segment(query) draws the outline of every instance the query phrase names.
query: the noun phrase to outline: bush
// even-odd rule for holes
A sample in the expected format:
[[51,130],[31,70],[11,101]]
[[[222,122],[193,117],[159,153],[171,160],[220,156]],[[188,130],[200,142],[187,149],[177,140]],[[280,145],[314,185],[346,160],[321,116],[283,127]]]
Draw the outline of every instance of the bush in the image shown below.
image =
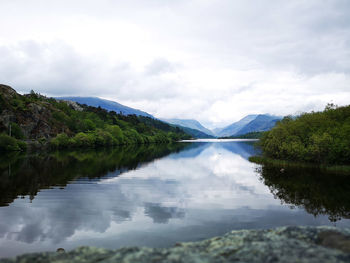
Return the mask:
[[81,129],[83,129],[81,130],[85,132],[89,131],[92,131],[96,129],[96,125],[95,124],[92,120],[88,119],[84,119],[86,120],[83,120]]
[[111,134],[113,138],[114,144],[124,144],[125,140],[123,132],[119,126],[117,125],[108,125],[106,128],[107,131]]
[[18,140],[5,134],[0,134],[0,151],[24,151],[26,148],[26,143]]
[[52,113],[53,118],[57,120],[58,121],[62,122],[66,122],[68,118],[67,115],[60,111],[56,111]]
[[56,148],[67,148],[74,145],[74,141],[69,138],[67,134],[63,133],[61,133],[56,136],[56,137],[51,140],[51,145]]
[[13,122],[11,124],[10,122],[11,128],[11,136],[15,137],[17,139],[24,139],[25,136],[24,135],[22,130],[18,124]]
[[86,134],[82,132],[76,134],[73,139],[75,147],[90,147],[94,146],[95,142],[93,136]]
[[113,144],[113,138],[111,134],[109,132],[99,129],[94,133],[95,139],[95,145],[98,146],[108,146]]
[[142,136],[140,136],[140,135],[137,131],[133,129],[130,129],[126,131],[125,130],[124,134],[127,138],[129,143],[134,144],[140,144],[144,143]]
[[14,108],[16,110],[25,110],[25,106],[24,101],[21,101],[23,100],[17,98],[13,98],[10,103],[11,103],[11,104]]

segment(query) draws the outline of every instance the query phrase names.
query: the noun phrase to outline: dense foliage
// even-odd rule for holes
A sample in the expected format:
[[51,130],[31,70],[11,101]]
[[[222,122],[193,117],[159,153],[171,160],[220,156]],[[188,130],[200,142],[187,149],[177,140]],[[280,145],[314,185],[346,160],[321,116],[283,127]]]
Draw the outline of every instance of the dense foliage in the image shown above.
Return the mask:
[[[0,122],[0,130],[3,134],[0,138],[0,150],[6,151],[23,149],[23,143],[15,139],[43,141],[49,141],[52,148],[87,147],[94,147],[114,145],[135,144],[161,143],[190,138],[183,130],[160,121],[149,117],[130,115],[125,116],[112,111],[108,111],[104,109],[62,101],[42,96],[32,91],[30,94],[24,95],[18,94],[9,87],[2,86],[3,91],[0,95],[0,113],[5,115],[11,118],[11,123]],[[10,133],[11,137],[6,135]]]
[[171,125],[180,129],[184,131],[188,134],[192,136],[191,137],[199,139],[203,139],[214,138],[216,137],[207,134],[199,130],[190,128],[188,127],[181,126],[179,125],[175,125],[171,124]]
[[26,148],[26,143],[22,141],[8,135],[4,134],[0,134],[0,151],[24,151]]
[[286,117],[278,123],[272,130],[265,133],[260,140],[260,144],[265,155],[272,158],[297,161],[302,161],[326,164],[350,164],[350,106],[342,107],[337,107],[329,103],[323,112],[319,112],[305,113],[294,119],[291,117]]
[[97,108],[84,105],[84,111],[78,111],[71,109],[68,105],[63,102],[54,102],[61,108],[63,113],[61,118],[68,127],[73,136],[70,136],[66,133],[61,133],[51,140],[51,144],[56,148],[79,147],[95,147],[113,145],[135,144],[164,143],[172,141],[176,141],[188,137],[184,132],[179,129],[174,128],[160,121],[147,117],[132,115],[121,115],[111,111],[109,112],[101,108]]

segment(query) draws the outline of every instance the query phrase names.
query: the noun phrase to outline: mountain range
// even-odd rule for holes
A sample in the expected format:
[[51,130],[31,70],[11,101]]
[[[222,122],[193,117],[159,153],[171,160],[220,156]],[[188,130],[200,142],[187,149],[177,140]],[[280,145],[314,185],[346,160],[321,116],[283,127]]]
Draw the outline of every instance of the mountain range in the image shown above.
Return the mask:
[[221,129],[215,129],[215,135],[219,137],[233,136],[242,135],[247,133],[261,131],[265,131],[269,130],[275,126],[276,122],[282,119],[283,117],[266,114],[260,114],[258,115],[248,115],[240,120],[225,127]]
[[[222,128],[218,128],[211,130],[203,126],[199,121],[192,119],[179,119],[175,118],[171,119],[160,119],[163,121],[172,125],[180,128],[195,138],[205,138],[222,137],[235,136],[257,131],[266,131],[272,128],[278,120],[282,119],[282,117],[265,114],[254,114],[246,116],[240,120]],[[113,111],[126,115],[134,114],[140,116],[155,118],[155,117],[148,113],[143,111],[126,106],[116,102],[95,97],[56,97],[56,99],[72,101],[94,107],[100,107],[109,111]]]
[[236,133],[240,131],[244,126],[248,124],[255,119],[258,115],[247,115],[247,116],[243,118],[237,122],[235,122],[223,128],[218,128],[214,130],[216,136],[220,137],[236,135]]
[[129,115],[136,114],[134,115],[149,117],[154,118],[152,115],[146,112],[126,106],[116,102],[99,98],[97,97],[57,97],[54,99],[73,101],[81,104],[85,104],[89,106],[98,107],[100,107],[109,111],[114,111],[119,114],[120,113],[124,115]]
[[237,132],[233,135],[241,135],[253,132],[256,132],[267,131],[273,128],[279,120],[281,120],[283,117],[266,114],[258,114],[256,118],[243,127]]

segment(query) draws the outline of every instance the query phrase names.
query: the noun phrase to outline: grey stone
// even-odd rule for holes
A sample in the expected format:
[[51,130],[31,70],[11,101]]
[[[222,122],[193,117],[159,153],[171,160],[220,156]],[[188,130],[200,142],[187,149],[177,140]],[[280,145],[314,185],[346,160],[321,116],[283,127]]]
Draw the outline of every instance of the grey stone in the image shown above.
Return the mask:
[[0,263],[31,263],[52,262],[59,263],[98,262],[102,263],[117,262],[127,263],[132,262],[186,262],[190,263],[209,262],[259,262],[263,262],[267,263],[272,262],[313,262],[317,263],[324,262],[350,262],[350,229],[339,229],[332,227],[281,227],[279,228],[264,230],[245,230],[233,231],[222,236],[198,242],[182,243],[177,243],[174,247],[168,248],[157,248],[135,247],[112,250],[90,247],[81,247],[65,253],[50,252],[30,254],[19,256],[13,259],[6,259],[0,260]]
[[68,100],[64,100],[56,99],[56,101],[63,102],[67,104],[67,105],[71,107],[75,110],[78,111],[83,111],[83,108],[76,103],[76,102]]

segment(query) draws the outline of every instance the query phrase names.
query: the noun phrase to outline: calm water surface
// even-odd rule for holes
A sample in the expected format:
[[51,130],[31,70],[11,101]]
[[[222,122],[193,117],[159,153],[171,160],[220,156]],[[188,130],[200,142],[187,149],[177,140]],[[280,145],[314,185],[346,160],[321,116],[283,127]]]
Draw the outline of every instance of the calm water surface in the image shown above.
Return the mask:
[[0,156],[0,257],[8,257],[28,252],[41,251],[54,251],[61,246],[67,250],[84,245],[112,248],[137,245],[156,247],[170,246],[179,241],[195,241],[223,234],[233,229],[266,228],[288,225],[334,225],[340,227],[350,227],[350,184],[347,176],[324,175],[320,171],[301,169],[288,169],[282,174],[279,168],[256,165],[248,161],[249,156],[256,154],[253,144],[248,141],[206,141],[135,147],[124,147],[111,150],[72,152],[60,152],[43,155],[19,156]]

